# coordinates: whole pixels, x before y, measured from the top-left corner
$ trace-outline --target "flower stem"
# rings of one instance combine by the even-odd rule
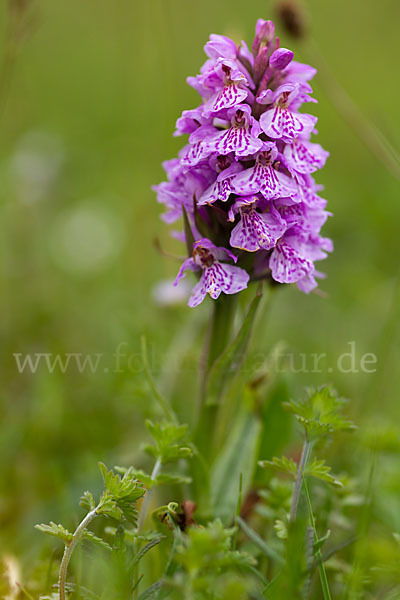
[[[300,460],[297,471],[293,492],[290,513],[290,522],[293,523],[296,518],[297,512],[300,496],[303,480],[303,474],[311,453],[312,447],[312,443],[306,438],[303,446]]]
[[[229,295],[223,294],[218,300],[214,302],[214,306],[208,352],[207,363],[207,371],[209,371],[214,363],[223,352],[228,344],[232,336],[234,315],[237,304],[237,294]]]
[[[154,491],[154,485],[146,493],[141,506],[138,522],[138,530],[139,534],[142,531],[150,504]],[[151,476],[151,480],[154,481],[161,470],[162,464],[160,459],[157,459],[152,472]]]
[[[66,597],[65,592],[65,588],[67,572],[72,553],[78,543],[82,537],[88,525],[97,515],[98,506],[88,513],[75,530],[73,537],[70,543],[66,545],[59,569],[59,579],[58,583],[59,587],[59,600],[65,600]]]
[[[228,295],[222,294],[219,299],[214,302],[212,319],[207,352],[207,356],[203,368],[202,375],[199,414],[197,421],[195,437],[197,446],[200,452],[207,460],[211,458],[218,405],[214,404],[207,404],[208,383],[210,371],[214,363],[221,355],[227,346],[232,336],[233,328],[233,323],[237,301],[237,295]]]

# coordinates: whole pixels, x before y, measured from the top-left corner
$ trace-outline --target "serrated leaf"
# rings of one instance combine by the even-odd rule
[[[324,460],[319,460],[314,458],[312,462],[307,465],[303,475],[309,475],[324,481],[336,487],[343,487],[343,484],[333,476],[331,472],[331,468],[326,464]]]
[[[83,533],[83,537],[93,542],[104,549],[111,551],[113,549],[112,548],[106,541],[101,538],[97,536],[91,531],[87,529],[85,529]]]
[[[160,473],[155,479],[154,481],[156,485],[179,485],[190,484],[192,480],[191,477],[184,476],[177,473]]]
[[[136,506],[137,500],[143,496],[146,490],[136,478],[132,468],[128,469],[121,478],[121,474],[114,474],[113,471],[107,469],[103,463],[99,463],[99,467],[103,475],[104,483],[106,489],[101,498],[97,513],[114,518],[118,520],[126,520],[135,526],[137,519],[137,511]]]
[[[356,429],[352,422],[343,417],[342,412],[345,400],[339,397],[333,389],[327,385],[316,390],[309,390],[307,399],[299,402],[293,400],[283,403],[284,408],[295,415],[297,419],[304,427],[307,435],[310,439],[324,436],[329,433],[337,431],[348,431]]]
[[[54,522],[50,522],[50,525],[42,524],[35,525],[36,529],[42,532],[57,538],[63,541],[67,545],[71,542],[73,538],[73,534],[66,529],[60,524],[55,524]]]
[[[193,452],[186,441],[188,428],[187,425],[180,425],[173,423],[165,422],[161,423],[157,423],[147,420],[146,425],[155,442],[155,446],[147,445],[143,449],[164,464],[176,461],[182,458],[188,458],[192,456]]]
[[[87,491],[85,491],[80,500],[80,506],[89,512],[93,510],[94,510],[95,506],[96,506],[94,498],[91,492]]]
[[[274,528],[276,532],[277,537],[280,539],[287,539],[288,535],[288,531],[286,523],[282,520],[281,519],[277,519],[274,524]]]
[[[139,563],[139,562],[147,552],[157,545],[167,537],[163,535],[157,535],[157,537],[155,537],[151,540],[142,548],[140,550],[133,558],[133,559],[130,565],[130,568],[132,568]]]
[[[214,363],[211,368],[208,379],[207,388],[207,404],[211,405],[219,403],[229,383],[232,379],[232,375],[239,369],[244,358],[251,334],[257,311],[262,296],[261,292],[257,291],[256,295],[250,304],[248,311],[241,327],[235,338],[228,346],[222,354]]]
[[[293,460],[283,456],[279,458],[275,456],[271,461],[267,460],[258,462],[259,466],[274,471],[284,473],[295,479],[297,472],[297,465]]]
[[[123,518],[122,512],[119,509],[114,499],[111,497],[105,495],[101,499],[97,510],[97,514],[107,516],[115,519],[121,521]]]

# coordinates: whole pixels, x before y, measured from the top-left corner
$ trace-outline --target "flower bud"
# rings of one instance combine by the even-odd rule
[[[270,58],[269,63],[271,67],[277,70],[282,70],[286,68],[293,58],[293,53],[291,50],[284,48],[279,48],[274,51]]]
[[[275,33],[275,27],[273,21],[266,21],[262,19],[259,19],[256,26],[256,35],[253,42],[252,49],[254,56],[257,56],[262,45],[266,45],[274,39]]]

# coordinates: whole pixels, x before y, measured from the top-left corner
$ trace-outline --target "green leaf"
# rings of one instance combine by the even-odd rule
[[[148,588],[139,596],[138,600],[148,600],[152,598],[158,598],[160,590],[163,586],[165,581],[161,580],[159,581],[158,581],[153,584]]]
[[[284,408],[295,415],[298,421],[303,425],[307,436],[311,439],[322,437],[330,433],[337,431],[350,431],[356,429],[352,422],[343,417],[342,410],[345,403],[344,399],[339,397],[331,387],[324,386],[316,390],[312,389],[308,391],[308,397],[303,401],[298,402],[292,400],[283,404]]]
[[[66,529],[60,524],[55,524],[54,522],[50,522],[50,525],[42,524],[35,525],[35,528],[42,532],[52,536],[56,537],[61,540],[67,545],[71,542],[73,538],[73,534]]]
[[[176,461],[182,458],[188,458],[193,455],[193,451],[186,440],[188,427],[185,425],[180,425],[173,423],[166,422],[162,423],[157,423],[147,420],[146,425],[155,442],[155,446],[147,445],[144,448],[145,451],[164,464]]]
[[[139,562],[147,552],[160,543],[165,539],[166,539],[166,536],[162,535],[157,535],[159,536],[155,537],[144,546],[142,547],[138,553],[134,556],[130,566],[132,568],[139,563]]]
[[[101,538],[97,536],[91,531],[87,529],[85,529],[83,533],[83,538],[87,539],[93,542],[97,545],[107,550],[112,551],[112,547],[104,540]]]
[[[95,506],[96,506],[94,498],[91,492],[87,491],[85,491],[80,500],[80,506],[89,512],[93,510],[94,510]]]
[[[222,519],[224,523],[230,522],[234,517],[241,473],[243,477],[243,491],[246,490],[251,481],[256,464],[259,436],[261,424],[257,415],[244,407],[214,464],[211,473],[211,498],[213,515]]]
[[[146,490],[136,478],[132,468],[128,469],[124,474],[122,478],[120,474],[115,474],[102,463],[98,464],[104,479],[105,491],[102,496],[97,510],[97,514],[102,514],[120,520],[126,520],[135,526],[137,519],[137,511],[136,506],[137,500],[143,496]]]
[[[324,460],[319,460],[314,457],[313,462],[307,464],[303,475],[309,475],[324,481],[335,487],[342,488],[344,485],[331,474],[331,468],[326,464]]]
[[[315,554],[316,554],[321,551],[322,548],[324,544],[330,536],[331,532],[329,529],[326,534],[323,536],[315,540],[313,549],[314,553]]]
[[[297,474],[297,465],[293,460],[283,456],[280,458],[274,457],[271,461],[267,460],[263,461],[258,461],[258,464],[260,467],[279,472],[284,473],[295,479]]]
[[[107,516],[108,517],[113,518],[119,521],[123,520],[123,516],[121,511],[118,507],[115,500],[110,496],[103,494],[96,512],[99,515]]]
[[[243,362],[251,334],[256,315],[262,296],[259,288],[251,303],[246,316],[240,329],[236,336],[219,358],[218,357],[212,366],[209,374],[207,396],[207,404],[211,405],[219,403],[228,385],[232,380],[233,374],[237,372]]]
[[[274,524],[274,528],[276,532],[277,537],[280,539],[287,539],[288,537],[288,530],[287,525],[283,520],[279,519],[277,519]]]
[[[267,544],[255,531],[251,529],[243,519],[240,516],[236,517],[236,521],[242,530],[246,535],[259,549],[265,556],[279,564],[283,564],[284,560],[282,556]]]
[[[138,469],[132,469],[132,473],[134,474],[135,478],[139,480],[145,486],[148,491],[152,486],[167,485],[177,485],[190,484],[192,480],[190,477],[184,476],[178,473],[168,473],[160,472],[153,480],[150,474]],[[115,471],[122,473],[126,472],[126,469],[121,467],[115,467]]]

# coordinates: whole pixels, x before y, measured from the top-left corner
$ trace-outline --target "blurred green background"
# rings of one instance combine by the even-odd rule
[[[38,0],[29,8],[30,31],[19,52],[9,79],[3,77],[0,122],[0,172],[2,268],[1,279],[1,337],[0,524],[3,548],[29,558],[44,541],[32,526],[39,521],[73,522],[78,511],[76,501],[83,489],[99,487],[96,461],[148,466],[140,451],[144,417],[153,411],[140,368],[140,335],[147,335],[153,368],[184,419],[190,419],[196,394],[194,369],[200,353],[202,332],[209,316],[209,301],[196,311],[184,307],[160,307],[154,299],[152,289],[161,280],[175,276],[178,264],[155,251],[153,240],[157,236],[167,251],[183,253],[159,217],[161,210],[150,187],[163,179],[161,161],[173,157],[184,141],[172,137],[175,120],[183,109],[198,105],[196,93],[184,83],[187,75],[196,74],[204,59],[202,47],[212,31],[251,41],[257,17],[274,18],[274,4],[267,2],[156,0],[149,2],[110,0]],[[317,74],[313,87],[320,104],[311,106],[318,116],[319,141],[332,155],[319,177],[334,216],[323,231],[335,241],[335,251],[321,267],[328,277],[320,286],[326,296],[301,294],[296,288],[280,290],[257,332],[256,348],[265,354],[282,339],[294,353],[327,353],[320,373],[295,373],[286,378],[291,394],[300,394],[303,387],[331,381],[351,401],[350,410],[357,424],[373,428],[383,422],[395,424],[400,417],[400,340],[398,322],[400,294],[398,288],[400,244],[398,231],[400,219],[399,183],[359,140],[352,127],[344,122]],[[398,56],[398,28],[400,5],[396,0],[308,1],[304,3],[314,46],[304,42],[301,47],[278,29],[282,45],[292,47],[299,61],[313,52],[330,67],[322,74],[330,86],[331,74],[344,86],[359,108],[395,146],[400,147]],[[38,368],[37,373],[19,373],[13,353],[104,354],[97,372]],[[340,354],[349,351],[349,341],[355,341],[357,361],[367,351],[379,357],[375,374],[330,372]],[[120,343],[127,343],[120,351],[132,355],[131,367],[114,374],[112,355]],[[175,383],[172,362],[179,352],[185,353],[188,367]],[[6,49],[8,2],[1,1],[2,54]],[[395,499],[391,513],[400,522],[399,505]]]

